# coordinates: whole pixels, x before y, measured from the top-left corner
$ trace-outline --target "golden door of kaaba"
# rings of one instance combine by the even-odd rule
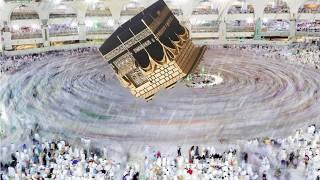
[[[107,39],[99,49],[100,53],[108,63],[112,65],[117,77],[123,86],[129,89],[134,96],[144,98],[148,100],[152,98],[160,89],[172,87],[178,81],[187,75],[197,66],[205,51],[206,46],[198,47],[192,43],[188,29],[179,22],[164,2],[161,0],[156,2],[123,24]]]

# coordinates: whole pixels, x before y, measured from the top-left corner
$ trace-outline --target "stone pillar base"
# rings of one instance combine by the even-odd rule
[[[296,20],[295,19],[291,19],[290,21],[290,25],[289,28],[290,28],[289,32],[290,32],[289,36],[289,40],[296,40]]]
[[[49,47],[50,46],[50,42],[49,41],[45,41],[43,44],[44,47]]]
[[[86,27],[84,23],[79,23],[78,27],[79,25],[79,41],[81,42],[86,41]]]
[[[223,20],[221,23],[220,21],[219,28],[219,40],[226,40],[226,24]]]
[[[13,50],[13,49],[12,45],[5,45],[4,48],[4,50]]]

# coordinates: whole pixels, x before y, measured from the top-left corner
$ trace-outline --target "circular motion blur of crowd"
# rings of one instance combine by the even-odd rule
[[[1,55],[0,62],[0,73],[5,73],[5,72],[9,73],[13,73],[16,71],[20,70],[24,67],[34,62],[42,61],[44,60],[48,60],[53,57],[62,56],[69,56],[84,55],[92,53],[97,53],[97,48],[93,47],[88,47],[86,48],[81,48],[70,50],[66,50],[52,51],[40,53],[31,54],[23,55],[9,56]]]
[[[253,53],[257,55],[261,55],[270,58],[282,60],[286,60],[291,63],[297,63],[310,65],[318,69],[320,68],[320,45],[312,43],[296,43],[298,44],[293,44],[286,47],[282,46],[266,45],[226,45],[223,47],[230,49],[242,49],[246,52]],[[1,55],[0,60],[0,73],[12,73],[21,69],[27,65],[37,61],[47,60],[54,56],[67,56],[84,55],[94,53],[98,53],[97,48],[93,47],[89,47],[85,48],[82,48],[70,50],[52,51],[42,53],[25,55],[9,56]],[[217,47],[217,45],[213,45],[211,48]]]

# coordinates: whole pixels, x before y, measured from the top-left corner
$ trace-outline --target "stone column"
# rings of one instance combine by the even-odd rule
[[[10,29],[7,22],[5,20],[4,24],[3,39],[4,49],[7,50],[12,50],[13,48],[12,49],[11,34]]]
[[[254,39],[257,40],[261,40],[261,27],[262,25],[261,18],[258,18],[256,21],[255,26],[255,30]]]
[[[291,18],[290,20],[289,33],[289,39],[292,40],[296,39],[296,19],[295,18]]]
[[[219,25],[219,39],[221,40],[225,40],[226,38],[226,22],[225,21],[221,21]]]
[[[79,37],[79,41],[82,42],[86,42],[86,26],[84,21],[79,21],[78,25]]]
[[[85,10],[83,8],[82,10],[78,12],[77,16],[78,28],[79,41],[82,43],[86,42],[87,37],[86,36],[86,31],[85,16],[86,18],[85,14]]]
[[[114,24],[113,29],[115,30],[119,27],[120,27],[121,24],[120,19],[114,19]]]
[[[50,46],[49,35],[48,25],[47,22],[48,24],[48,19],[42,19],[41,22],[42,35],[43,41],[43,46],[46,47]]]
[[[3,24],[1,24],[0,27],[0,53],[4,50],[3,43],[2,38],[3,40],[2,36],[3,38],[3,27],[4,29]],[[1,124],[0,126],[0,131],[1,131]],[[1,136],[1,132],[0,132],[0,136]],[[1,114],[0,116],[1,118]]]

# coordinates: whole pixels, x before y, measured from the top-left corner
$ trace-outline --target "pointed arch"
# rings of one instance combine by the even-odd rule
[[[32,7],[24,4],[20,5],[19,5],[13,8],[10,14],[10,20],[14,20],[29,19],[39,19],[39,15],[37,11]]]
[[[299,6],[298,13],[320,13],[320,2],[315,0],[306,0]]]
[[[78,15],[76,8],[69,4],[63,3],[59,3],[61,4],[55,5],[52,9],[49,14],[49,19],[60,18],[77,18],[77,13]]]
[[[264,14],[275,13],[290,13],[290,8],[287,1],[289,0],[268,0],[266,7],[264,9]]]
[[[254,14],[254,8],[253,4],[252,4],[246,0],[236,0],[232,2],[230,6],[227,7],[227,14]]]
[[[112,33],[114,29],[115,21],[112,17],[112,15],[110,9],[107,4],[103,1],[99,1],[97,2],[92,4],[88,6],[88,7],[85,14],[85,21],[86,31],[87,35],[97,35],[110,34]]]
[[[140,1],[136,0],[130,0],[129,2],[124,5],[122,10],[121,11],[120,15],[123,16],[133,16],[137,14],[142,11],[145,7],[144,6]]]
[[[62,3],[57,5],[49,12],[48,28],[50,37],[51,36],[63,36],[78,35],[79,33],[78,26],[78,22],[77,18],[78,14],[76,8],[72,6],[69,4]]]
[[[110,10],[110,6],[109,8],[106,3],[103,1],[98,1],[98,2],[88,5],[85,15],[87,17],[99,17],[108,16],[112,16],[112,14]]]
[[[183,15],[183,11],[180,6],[179,7],[178,1],[172,0],[164,0],[165,2],[171,10],[174,15],[178,16]]]
[[[212,0],[201,0],[198,5],[198,6],[194,8],[192,14],[194,15],[211,14],[219,14],[219,7],[217,3],[216,3]]]

